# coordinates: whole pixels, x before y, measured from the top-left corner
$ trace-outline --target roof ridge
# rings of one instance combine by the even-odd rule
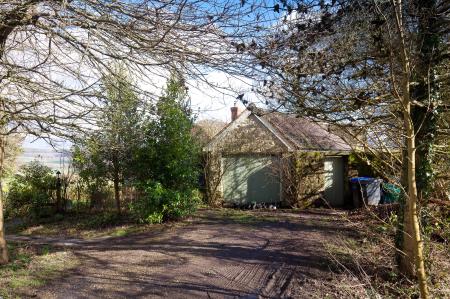
[[[278,139],[289,151],[296,150],[337,151],[346,151],[350,150],[349,144],[341,137],[337,134],[330,131],[318,123],[306,117],[298,117],[297,115],[275,111],[270,112],[259,115],[250,110],[246,109],[233,121],[228,124],[219,132],[211,140],[202,150],[207,151],[212,150],[219,140],[226,136],[230,130],[237,128],[242,121],[253,115],[254,119],[260,123],[268,132]]]

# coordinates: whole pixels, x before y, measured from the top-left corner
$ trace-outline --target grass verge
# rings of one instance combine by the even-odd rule
[[[58,250],[46,245],[43,246],[31,245],[24,243],[9,242],[8,246],[10,254],[10,263],[0,267],[0,297],[5,298],[17,298],[34,296],[35,289],[44,285],[53,279],[63,275],[64,272],[77,266],[79,261],[71,251]]]
[[[236,209],[230,209],[225,208],[218,210],[218,215],[223,218],[230,221],[241,224],[259,224],[265,222],[279,222],[281,218],[276,215],[264,213],[263,211],[240,210]]]
[[[114,213],[100,213],[96,214],[83,214],[65,215],[61,217],[56,216],[48,219],[42,219],[37,223],[22,224],[14,226],[10,226],[6,233],[11,234],[30,236],[65,237],[87,239],[102,237],[121,237],[135,233],[143,232],[149,229],[149,225],[137,224],[129,220],[124,216],[119,217]]]

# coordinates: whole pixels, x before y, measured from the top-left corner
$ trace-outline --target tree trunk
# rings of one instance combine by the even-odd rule
[[[413,233],[412,228],[409,207],[409,200],[408,196],[409,192],[408,188],[409,184],[409,173],[408,169],[409,167],[408,145],[406,141],[405,144],[406,150],[403,151],[402,168],[402,186],[405,188],[401,205],[401,210],[399,213],[399,228],[398,237],[400,240],[397,245],[399,251],[397,258],[398,265],[401,272],[409,277],[415,277],[415,266],[414,262],[415,258],[413,238],[412,237]]]
[[[4,192],[0,191],[1,195],[0,196],[0,266],[9,262],[9,258],[8,253],[7,246],[5,238],[4,228],[3,209],[3,193]],[[0,188],[2,187],[0,181]]]
[[[408,187],[408,191],[406,207],[406,211],[404,219],[404,250],[406,254],[406,258],[401,266],[404,267],[405,272],[410,275],[414,273],[414,267],[411,266],[415,264],[415,269],[419,283],[420,290],[422,298],[428,298],[429,294],[427,284],[423,253],[423,241],[421,235],[419,221],[419,213],[417,203],[417,194],[415,166],[415,139],[413,127],[409,113],[404,121],[410,123],[407,127],[407,144],[408,156],[407,154],[408,172],[407,181]]]
[[[116,205],[117,210],[118,214],[121,214],[120,192],[120,181],[119,172],[115,166],[114,168],[113,180],[114,186],[114,193]]]
[[[8,263],[9,260],[7,246],[5,238],[4,227],[3,204],[3,188],[2,184],[3,180],[3,168],[5,152],[5,138],[4,136],[0,136],[0,265]]]
[[[22,22],[27,15],[29,8],[39,2],[39,0],[31,0],[24,3],[19,7],[10,12],[9,12],[2,16],[2,21],[0,25],[0,59],[3,60],[4,56],[6,42],[9,36],[18,25],[26,25],[26,22]],[[1,123],[0,126],[1,131],[0,140],[0,265],[8,263],[9,260],[4,230],[3,199],[3,172],[5,152],[6,138],[4,134],[5,123]],[[4,113],[4,103],[1,101],[0,113]],[[2,77],[7,78],[6,74],[1,74]]]
[[[404,216],[404,236],[403,243],[404,261],[400,264],[405,269],[401,269],[407,274],[413,274],[415,270],[419,284],[420,293],[422,298],[429,298],[429,294],[426,277],[423,254],[423,241],[421,235],[419,221],[419,214],[417,202],[418,194],[416,180],[416,139],[413,121],[411,116],[410,79],[411,71],[409,54],[407,48],[405,37],[402,12],[402,4],[401,0],[393,0],[397,29],[401,47],[400,51],[403,74],[401,85],[402,96],[398,96],[401,101],[403,112],[404,129],[406,134],[407,161],[407,172],[406,181],[407,185],[406,208],[406,212]]]

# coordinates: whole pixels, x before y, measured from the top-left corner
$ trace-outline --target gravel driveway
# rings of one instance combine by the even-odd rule
[[[331,242],[345,231],[337,216],[325,211],[317,211],[297,213],[267,212],[247,212],[245,217],[237,218],[228,217],[221,211],[208,211],[199,211],[196,216],[180,225],[169,227],[163,231],[143,233],[124,237],[89,241],[71,240],[72,249],[81,262],[80,266],[42,288],[35,290],[34,297],[43,298],[305,298],[339,297],[337,284],[342,278],[330,270],[330,263],[325,244]]]

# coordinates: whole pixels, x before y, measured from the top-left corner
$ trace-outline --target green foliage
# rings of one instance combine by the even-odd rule
[[[90,216],[88,220],[80,225],[81,228],[102,228],[119,223],[120,221],[120,216],[116,213],[107,212],[99,214]]]
[[[135,162],[139,165],[137,185],[144,191],[145,197],[130,204],[130,210],[135,219],[141,222],[152,223],[161,223],[162,221],[179,219],[193,212],[200,201],[199,193],[195,188],[198,183],[200,162],[200,148],[192,136],[193,118],[190,111],[187,90],[181,77],[173,74],[168,83],[164,94],[157,105],[157,116],[156,120],[147,124],[145,142],[137,153]]]
[[[77,213],[81,212],[88,211],[90,207],[90,202],[87,200],[79,200],[81,201],[75,200],[70,200],[70,205],[72,206],[72,210],[76,212]]]
[[[141,127],[144,117],[141,103],[126,72],[120,66],[116,66],[115,74],[107,75],[102,78],[103,87],[106,93],[106,97],[102,101],[102,107],[97,120],[97,124],[98,129],[87,135],[83,136],[76,140],[72,151],[74,164],[78,171],[81,177],[89,179],[90,183],[96,186],[103,186],[107,180],[112,180],[116,174],[123,178],[124,174],[132,172],[130,169],[133,165],[132,161],[133,151],[139,143],[139,135],[141,131]]]
[[[181,218],[192,211],[199,196],[195,190],[198,183],[200,163],[200,148],[192,135],[193,120],[187,90],[181,77],[174,74],[168,82],[164,93],[154,109],[155,117],[148,117],[131,89],[132,85],[124,77],[116,78],[103,78],[107,94],[98,124],[99,130],[75,143],[73,150],[73,162],[81,177],[91,191],[92,199],[110,185],[110,182],[119,179],[121,184],[133,185],[145,193],[145,197],[132,203],[129,207],[132,215],[140,222],[159,223],[165,220]]]
[[[19,173],[14,175],[9,185],[9,191],[6,197],[5,207],[7,216],[12,217],[18,216],[25,217],[37,217],[44,216],[44,214],[51,214],[52,193],[56,187],[56,178],[50,168],[41,164],[36,161],[32,161],[21,168]]]
[[[161,183],[149,182],[142,188],[146,195],[144,197],[130,204],[130,211],[135,220],[144,223],[160,223],[164,221],[180,219],[194,212],[197,207],[201,202],[200,195],[196,189],[183,191],[179,191],[165,188]]]
[[[85,183],[87,188],[91,193],[102,190],[107,183],[107,175],[106,168],[102,159],[99,147],[94,138],[87,137],[85,140],[77,142],[72,149],[72,160],[73,166],[77,169],[80,179]]]
[[[103,109],[98,122],[99,130],[91,142],[95,143],[95,153],[98,155],[104,169],[109,178],[113,179],[116,172],[122,177],[131,173],[133,165],[133,151],[139,144],[142,123],[144,120],[143,108],[140,101],[126,72],[119,65],[116,74],[103,77],[103,83],[107,96],[103,104]]]
[[[149,123],[147,127],[145,142],[138,154],[135,162],[141,166],[138,171],[141,181],[145,181],[149,179],[162,183],[164,187],[179,190],[191,189],[197,185],[199,175],[200,155],[200,147],[192,136],[193,118],[189,109],[189,101],[187,96],[187,92],[182,79],[174,75],[168,82],[165,93],[157,105],[157,119],[153,122]]]
[[[116,207],[120,213],[120,188],[125,182],[132,179],[136,166],[141,167],[134,162],[134,155],[141,143],[142,124],[145,118],[144,107],[139,98],[127,73],[122,66],[118,64],[113,73],[102,78],[102,85],[106,94],[105,98],[101,99],[101,108],[96,124],[98,129],[86,135],[80,136],[74,143],[73,152],[73,163],[91,195],[91,199],[101,198],[100,194],[106,194],[110,181],[114,182]],[[93,205],[99,204],[92,201]]]
[[[101,202],[108,194],[109,189],[108,182],[108,175],[104,160],[103,159],[99,149],[99,145],[95,142],[93,137],[87,137],[85,140],[76,142],[72,149],[72,165],[77,171],[79,177],[75,183],[76,183],[77,192],[80,192],[86,195],[88,199],[84,202],[72,201],[73,210],[74,209],[78,211],[85,210],[90,207],[98,206],[103,202]]]

